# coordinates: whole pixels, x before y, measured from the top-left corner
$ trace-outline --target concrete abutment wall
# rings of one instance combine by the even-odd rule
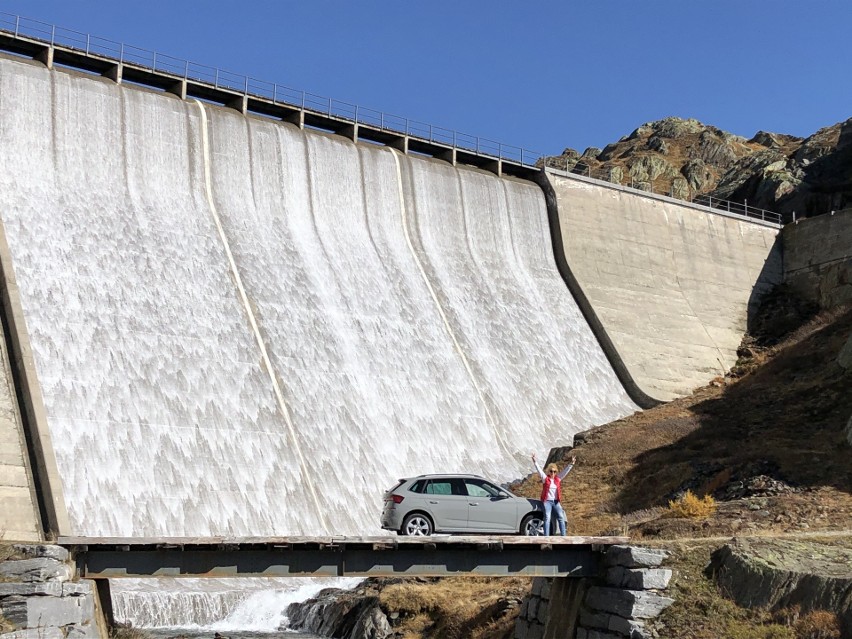
[[[785,226],[782,235],[784,250],[784,280],[796,293],[826,309],[852,304],[852,208],[807,219]]]
[[[666,197],[634,193],[615,185],[550,170],[546,173],[555,195],[565,260],[638,389],[653,399],[667,401],[687,394],[718,375],[722,375],[737,361],[736,351],[747,328],[747,321],[763,294],[782,281],[782,254],[776,226],[736,216],[730,217]]]

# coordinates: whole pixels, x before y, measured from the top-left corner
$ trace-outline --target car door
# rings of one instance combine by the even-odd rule
[[[468,522],[467,526],[469,532],[516,532],[519,526],[518,519],[518,502],[505,491],[488,481],[474,478],[464,478],[464,485],[468,498]]]
[[[468,500],[462,481],[456,478],[435,478],[430,480],[426,486],[422,497],[426,507],[432,515],[436,530],[451,532],[461,532],[466,530],[468,518]]]

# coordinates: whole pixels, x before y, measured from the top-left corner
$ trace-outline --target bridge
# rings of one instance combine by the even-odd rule
[[[445,576],[460,575],[499,576],[593,577],[599,574],[601,551],[612,545],[628,543],[627,537],[585,537],[459,536],[440,535],[429,537],[396,537],[392,536],[243,538],[163,538],[159,539],[60,537],[58,543],[71,550],[80,577],[99,580],[129,577],[312,577]]]

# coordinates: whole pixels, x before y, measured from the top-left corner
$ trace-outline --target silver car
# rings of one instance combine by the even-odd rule
[[[402,479],[392,488],[385,493],[381,524],[383,529],[392,530],[401,535],[425,536],[434,533],[492,533],[534,535],[541,535],[543,526],[543,506],[540,500],[519,497],[494,483],[477,475],[435,474]]]

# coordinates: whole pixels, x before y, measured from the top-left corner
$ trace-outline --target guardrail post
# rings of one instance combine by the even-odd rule
[[[301,93],[301,110],[305,111],[304,110],[305,108],[306,94],[304,90]]]
[[[187,61],[185,61],[185,65],[184,80],[188,80],[188,70],[189,62]]]
[[[244,95],[248,95],[248,82],[249,80],[247,76],[245,76],[244,81]]]
[[[51,35],[51,45],[53,46],[55,43],[55,33],[56,29],[55,25],[52,26]]]
[[[431,124],[429,126],[429,141],[432,142],[433,142],[433,128]]]
[[[358,105],[355,105],[354,116],[354,122],[357,123],[358,123]]]
[[[384,130],[384,114],[382,111],[380,114],[380,126],[381,130]]]
[[[156,71],[156,52],[152,52],[152,70]]]
[[[214,83],[214,87],[218,89],[219,77],[219,68],[215,69]]]
[[[86,42],[86,55],[89,55],[90,51],[90,40],[91,36],[88,34],[87,33]]]
[[[18,37],[19,31],[20,20],[20,16],[16,16],[15,31],[15,37]]]
[[[123,65],[124,53],[124,43],[121,43],[119,60]]]

